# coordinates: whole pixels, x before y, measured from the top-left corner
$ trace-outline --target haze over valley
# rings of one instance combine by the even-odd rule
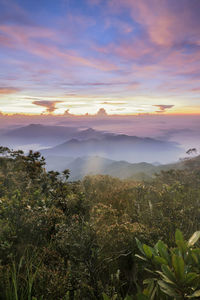
[[[154,174],[164,170],[170,169],[174,165],[179,168],[178,162],[180,158],[185,158],[187,149],[183,144],[175,142],[168,137],[157,137],[158,133],[156,130],[150,134],[156,137],[136,136],[122,132],[131,132],[130,119],[122,118],[121,122],[121,133],[116,126],[116,132],[99,129],[99,121],[105,128],[113,125],[114,119],[107,117],[103,119],[81,120],[64,125],[54,125],[50,123],[49,125],[39,124],[22,124],[17,126],[13,124],[11,127],[5,127],[1,131],[0,139],[3,146],[8,146],[15,149],[22,149],[26,154],[30,150],[38,151],[45,157],[47,170],[62,171],[66,169],[70,169],[70,180],[77,180],[82,179],[85,175],[105,174],[117,177],[123,179],[130,178],[139,180],[142,179],[149,180]],[[193,131],[183,130],[170,130],[164,130],[170,135],[176,135],[177,131],[187,134]],[[139,132],[137,127],[141,126],[141,120],[137,126],[138,120],[133,118],[135,125],[132,131]],[[143,131],[146,127],[146,133],[153,124],[144,119],[146,122]],[[85,125],[94,125],[94,129]]]

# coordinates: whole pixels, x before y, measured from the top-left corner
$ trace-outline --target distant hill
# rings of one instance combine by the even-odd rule
[[[47,169],[49,170],[53,169],[58,171],[62,171],[65,169],[70,169],[70,180],[77,180],[81,179],[85,176],[88,175],[105,174],[123,179],[130,177],[134,175],[140,175],[137,173],[145,173],[145,176],[151,175],[155,173],[156,167],[150,164],[146,163],[131,164],[125,161],[116,161],[97,156],[79,157],[74,159],[67,157],[54,157],[50,156],[52,157],[47,157],[46,161],[47,165]]]
[[[144,162],[136,163],[129,163],[125,161],[116,161],[97,156],[90,156],[86,157],[81,157],[74,159],[71,157],[63,157],[61,158],[57,157],[58,161],[60,158],[60,165],[56,163],[58,167],[54,169],[62,172],[65,168],[70,170],[70,180],[78,180],[82,179],[85,175],[98,175],[96,174],[108,175],[122,179],[128,179],[140,181],[143,180],[148,181],[152,179],[156,173],[160,173],[162,171],[167,171],[173,169],[179,170],[189,168],[200,167],[200,156],[186,160],[178,161],[172,164],[165,164],[157,166],[149,163]],[[54,160],[54,157],[48,157],[47,162],[47,169],[50,170]]]
[[[138,180],[145,179],[150,179],[155,172],[156,168],[152,165],[147,163],[132,164],[125,161],[115,161],[99,157],[95,156],[97,157],[79,158],[75,160],[69,164],[69,169],[71,173],[71,179],[73,180],[80,179],[87,175],[91,175],[100,174],[108,175],[122,179],[125,179],[131,177]]]
[[[53,146],[65,142],[71,139],[76,138],[79,140],[83,140],[91,138],[99,138],[103,136],[105,132],[97,131],[91,128],[85,128],[61,126],[47,126],[39,124],[30,124],[30,125],[22,127],[15,129],[11,129],[0,133],[1,144],[10,145],[12,146],[17,145],[26,145],[31,144],[29,145],[36,144],[42,146],[40,147]]]
[[[30,124],[30,125],[23,127],[22,127],[15,129],[9,130],[6,132],[1,136],[1,140],[5,140],[8,144],[13,146],[18,145],[37,144],[42,146],[40,147],[47,146],[52,146],[62,142],[65,140],[70,139],[78,132],[78,129],[74,127],[54,126],[46,126],[39,124]]]
[[[70,169],[70,180],[78,180],[82,179],[85,175],[98,175],[96,174],[108,175],[122,179],[130,179],[139,181],[144,180],[148,181],[152,179],[156,173],[160,173],[162,171],[167,171],[171,169],[182,170],[180,169],[193,168],[200,167],[200,156],[184,160],[177,161],[176,163],[170,164],[161,164],[157,166],[149,163],[144,162],[136,163],[129,163],[126,161],[117,161],[105,158],[98,156],[89,156],[85,157],[81,157],[74,159],[71,157],[47,157],[47,169],[49,170],[54,169],[61,172],[65,169]]]
[[[46,167],[48,171],[53,170],[61,172],[65,169],[68,169],[69,164],[73,161],[74,161],[74,158],[72,157],[55,156],[54,156],[49,156],[45,158],[46,163]]]
[[[75,159],[68,157],[47,157],[47,169],[49,170],[53,169],[61,172],[65,169],[70,169],[70,180],[78,180],[82,179],[85,175],[98,175],[96,174],[108,175],[122,179],[131,179],[140,181],[143,180],[151,180],[156,173],[160,173],[162,170],[165,171],[172,169],[181,169],[186,168],[185,162],[178,162],[173,164],[169,164],[156,166],[155,165],[143,162],[139,163],[129,163],[125,161],[116,161],[97,156],[90,156],[86,157],[80,157]]]
[[[81,157],[84,156],[101,156],[109,159],[118,160],[125,160],[132,163],[144,161],[152,163],[155,161],[158,161],[166,163],[172,161],[174,161],[178,159],[182,150],[176,143],[162,141],[150,138],[143,138],[134,136],[130,136],[122,134],[117,134],[113,135],[109,134],[102,134],[97,137],[84,140],[74,138],[56,146],[49,149],[43,150],[40,152],[46,157],[50,155],[53,156]]]
[[[116,134],[95,130],[91,128],[79,127],[55,126],[47,126],[39,124],[30,124],[30,125],[14,129],[11,129],[6,132],[3,132],[0,136],[1,144],[12,147],[19,148],[22,146],[26,149],[30,146],[30,147],[38,150],[46,148],[50,148],[41,151],[44,156],[54,156],[71,157],[76,158],[84,156],[101,156],[109,159],[118,160],[125,160],[132,163],[144,161],[151,163],[158,161],[162,163],[167,163],[178,159],[182,150],[176,143],[157,140],[152,138],[144,138],[122,134]]]
[[[169,169],[172,165],[163,165],[177,160],[183,152],[179,145],[173,142],[160,141],[156,139],[110,133],[102,131],[98,131],[92,128],[82,127],[52,126],[47,126],[39,124],[30,124],[30,125],[13,129],[0,133],[1,145],[14,146],[18,148],[23,145],[25,150],[34,146],[34,150],[41,150],[41,154],[45,156],[48,170],[55,170],[62,171],[65,169],[70,169],[71,175],[71,180],[80,179],[89,174],[107,174],[115,177],[124,178],[130,178],[138,180],[144,179],[148,180],[157,172],[163,169]],[[46,147],[49,149],[41,149]]]
[[[97,139],[100,139],[104,137],[108,137],[115,136],[115,134],[111,133],[104,132],[102,131],[98,131],[91,128],[90,128],[83,130],[79,130],[79,132],[74,135],[74,139],[75,138],[79,140]]]

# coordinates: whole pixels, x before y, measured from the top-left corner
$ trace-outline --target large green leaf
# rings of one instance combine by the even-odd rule
[[[200,298],[200,290],[195,291],[191,296],[188,296],[188,298],[198,298],[196,297]]]
[[[184,240],[183,235],[181,231],[177,229],[175,233],[175,240],[177,245],[177,242],[181,241],[184,242]]]
[[[182,257],[174,254],[172,257],[172,263],[177,279],[181,281],[184,279],[184,261]]]
[[[153,259],[154,262],[161,265],[163,264],[167,265],[167,260],[166,262],[165,258],[158,256],[154,256]]]
[[[157,275],[158,273],[162,278],[162,280],[168,284],[173,287],[177,286],[175,282],[171,281],[163,272],[157,271]]]
[[[155,247],[157,250],[157,251],[161,257],[162,257],[170,263],[170,257],[168,251],[168,249],[164,242],[163,243],[160,239],[155,246]]]
[[[137,254],[135,254],[135,258],[136,257],[142,260],[147,262],[148,260],[144,257],[141,256]]]
[[[149,258],[152,258],[153,254],[152,248],[145,244],[143,244],[143,249],[145,253],[146,257],[147,255],[147,258],[151,259]]]
[[[145,253],[143,249],[142,243],[136,238],[135,238],[138,249],[140,250],[143,255],[145,255]]]
[[[158,289],[158,285],[155,285],[154,290],[153,290],[151,295],[150,300],[154,300],[156,295],[156,293]]]
[[[196,231],[191,237],[188,242],[188,246],[190,247],[194,245],[198,240],[200,237],[200,231]]]
[[[161,280],[159,280],[158,283],[162,291],[169,296],[173,297],[177,297],[180,296],[176,293],[175,289],[172,288],[167,284]]]
[[[190,284],[198,278],[199,276],[197,273],[191,272],[185,275],[185,282],[186,284]]]
[[[175,240],[178,247],[182,253],[184,253],[187,247],[187,245],[185,241],[184,242],[184,238],[183,235],[181,231],[177,229],[175,235]]]
[[[177,281],[176,280],[176,278],[174,274],[170,268],[168,267],[170,266],[162,265],[161,268],[163,272],[169,279],[170,280],[173,282]]]
[[[154,288],[154,279],[149,279],[148,285],[143,292],[146,296],[151,296],[152,292]]]
[[[155,271],[148,268],[144,268],[144,270],[150,273],[155,276]]]

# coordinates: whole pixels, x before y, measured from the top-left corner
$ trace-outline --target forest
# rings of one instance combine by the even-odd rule
[[[26,156],[22,151],[14,151],[2,146],[0,152],[0,300],[7,300],[106,300],[141,300],[200,299],[200,230],[199,226],[200,216],[200,169],[199,158],[186,160],[184,169],[163,171],[150,181],[123,180],[105,175],[86,176],[82,181],[69,181],[70,170],[66,170],[62,173],[45,170],[45,159],[37,152],[30,151]]]

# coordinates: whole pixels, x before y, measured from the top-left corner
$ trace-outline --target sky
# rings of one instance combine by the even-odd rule
[[[200,114],[200,0],[63,0],[0,0],[0,112],[4,114],[51,114],[80,115],[84,114],[117,115],[152,114],[160,115],[171,114]]]

